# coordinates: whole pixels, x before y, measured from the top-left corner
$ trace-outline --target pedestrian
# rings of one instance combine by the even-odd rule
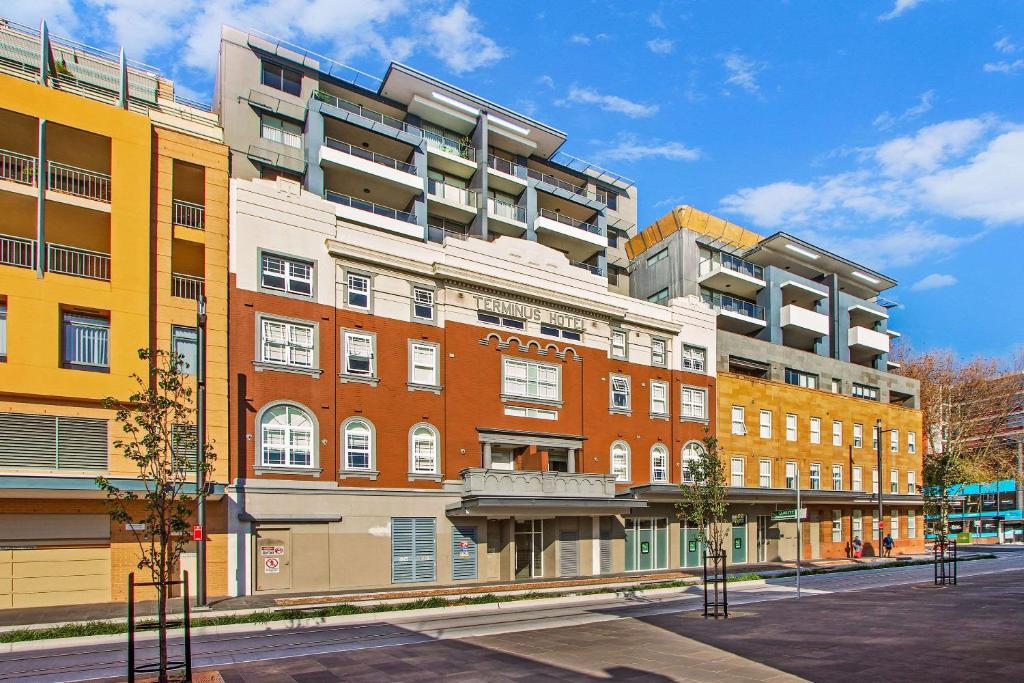
[[[882,541],[884,553],[884,557],[890,557],[894,546],[894,540],[890,534],[886,534]]]
[[[863,544],[859,536],[854,538],[852,543],[853,557],[858,559],[862,557],[863,548]]]

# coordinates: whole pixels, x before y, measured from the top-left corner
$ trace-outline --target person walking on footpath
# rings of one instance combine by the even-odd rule
[[[890,557],[894,546],[894,541],[891,535],[887,534],[883,539],[882,543],[884,552],[883,555],[885,557]]]
[[[852,545],[852,554],[853,558],[858,559],[862,557],[863,548],[863,544],[859,536],[854,538]]]

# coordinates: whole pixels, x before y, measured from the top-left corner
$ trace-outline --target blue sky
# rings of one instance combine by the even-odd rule
[[[45,15],[54,31],[105,48],[124,44],[130,57],[158,66],[187,95],[210,100],[220,22],[264,30],[380,76],[391,58],[405,62],[570,133],[566,150],[638,181],[641,227],[679,203],[691,204],[765,234],[784,229],[897,278],[901,285],[887,295],[903,304],[890,321],[915,348],[952,348],[963,354],[1007,354],[1024,343],[1024,5],[1020,0],[867,0],[846,3],[805,0],[618,2],[591,0],[552,3],[449,0],[186,0],[158,3],[147,0],[7,0],[4,14],[33,25]]]

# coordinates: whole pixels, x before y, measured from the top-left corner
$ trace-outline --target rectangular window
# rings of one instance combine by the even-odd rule
[[[853,490],[858,492],[863,491],[862,472],[862,466],[854,466],[852,472],[852,484]]]
[[[628,352],[627,339],[627,333],[623,330],[612,330],[611,335],[611,354],[613,358],[623,359],[627,359]]]
[[[917,493],[916,480],[916,472],[912,471],[907,471],[907,493],[912,495]]]
[[[899,513],[897,509],[893,509],[890,514],[890,534],[894,540],[899,538]]]
[[[63,363],[65,367],[81,369],[109,370],[109,348],[110,322],[107,318],[75,313],[63,313]]]
[[[832,523],[831,527],[832,533],[832,543],[838,543],[842,541],[842,510],[836,509],[832,509]]]
[[[854,423],[853,428],[853,446],[858,449],[863,447],[863,425]]]
[[[879,448],[880,438],[880,431],[878,426],[874,426],[872,429],[872,451],[878,452]]]
[[[5,301],[0,301],[0,362],[5,362],[7,359],[7,306]]]
[[[525,330],[525,322],[522,320],[500,316],[482,312],[478,312],[478,321],[494,325],[498,325],[512,329]]]
[[[706,371],[706,348],[684,344],[683,349],[682,366],[684,370],[702,373]]]
[[[890,433],[890,452],[894,453],[898,452],[899,448],[899,430],[894,429],[888,433]]]
[[[852,533],[854,537],[859,538],[862,536],[863,530],[863,520],[862,511],[858,509],[854,509],[851,513],[851,521]]]
[[[434,290],[421,287],[413,287],[413,317],[416,319],[433,321],[435,312],[434,295]]]
[[[907,452],[910,454],[916,454],[916,433],[912,431],[907,433]]]
[[[744,458],[731,458],[731,486],[736,487],[744,487],[744,474],[745,462]]]
[[[656,450],[652,453],[651,470],[651,482],[668,482],[668,464],[667,451],[663,450]]]
[[[261,362],[304,368],[312,368],[314,364],[314,347],[315,329],[313,325],[263,318],[261,322]]]
[[[171,331],[171,352],[178,362],[180,373],[192,375],[196,374],[198,365],[198,329],[191,327],[173,325]]]
[[[409,382],[416,385],[427,386],[435,386],[439,385],[437,361],[438,349],[437,345],[417,342],[413,342],[410,346],[411,357],[410,362],[410,375]]]
[[[631,406],[630,393],[630,377],[622,375],[610,375],[610,409],[614,411],[629,411]]]
[[[879,490],[879,473],[877,468],[872,468],[872,493],[877,494]]]
[[[879,398],[879,388],[866,385],[853,383],[852,388],[851,395],[855,397],[877,401]]]
[[[838,491],[843,489],[843,485],[842,481],[843,475],[843,466],[840,464],[832,464],[832,489]]]
[[[647,297],[647,301],[654,303],[659,303],[665,301],[669,298],[669,292],[668,288],[664,288]]]
[[[504,410],[505,415],[517,417],[524,417],[549,420],[556,420],[558,415],[557,411],[546,409],[518,406],[506,406]]]
[[[916,524],[916,514],[914,510],[908,510],[907,515],[907,539],[913,539],[917,537]]]
[[[833,446],[840,447],[843,445],[843,425],[841,421],[833,420],[832,425],[832,438]]]
[[[262,62],[261,83],[294,96],[300,96],[301,92],[301,83],[302,77],[300,73],[269,62]]]
[[[810,442],[813,444],[820,444],[821,438],[821,419],[813,416],[810,420]]]
[[[560,399],[560,379],[558,366],[506,357],[503,363],[503,393],[508,396],[547,401],[556,401]]]
[[[373,334],[351,331],[344,331],[344,346],[345,370],[347,374],[373,377],[374,373],[374,338]]]
[[[814,389],[818,389],[818,375],[796,370],[791,368],[786,368],[785,373],[785,381],[788,384]]]
[[[306,297],[311,297],[313,292],[312,280],[313,272],[313,267],[312,263],[271,254],[263,253],[261,261],[261,288],[275,290]]]
[[[540,332],[545,335],[555,337],[559,337],[575,341],[579,341],[583,338],[581,332],[574,330],[570,330],[559,328],[555,326],[541,323],[540,328]]]
[[[797,462],[787,462],[785,466],[785,472],[786,488],[792,489],[796,487],[797,473]]]
[[[746,435],[745,422],[745,409],[741,406],[733,406],[731,410],[731,433],[735,435]]]
[[[693,419],[702,420],[706,419],[706,390],[687,387],[681,387],[681,394],[680,415],[682,419]]]
[[[759,462],[759,486],[763,488],[771,488],[772,484],[771,469],[771,460],[767,459],[761,459]]]
[[[842,380],[838,378],[831,378],[831,389],[832,393],[837,394],[842,394]]]
[[[651,351],[652,365],[660,367],[667,367],[667,343],[664,339],[652,338],[651,345]]]
[[[787,441],[795,442],[798,438],[797,417],[795,414],[787,414],[786,419],[786,437]]]
[[[646,263],[648,267],[652,266],[662,260],[667,259],[667,248],[665,248],[647,257]]]
[[[650,381],[650,414],[659,416],[668,415],[668,384],[664,381]]]
[[[810,466],[810,490],[819,490],[821,487],[821,465],[817,463],[812,463]]]
[[[899,493],[899,475],[897,469],[890,469],[890,493]]]
[[[347,288],[346,294],[347,306],[350,308],[369,311],[371,304],[371,281],[369,276],[356,273],[348,273],[346,278]]]
[[[761,409],[759,415],[759,434],[760,438],[768,439],[772,438],[772,412],[769,410],[765,410]]]
[[[261,118],[261,138],[297,149],[302,149],[302,128],[298,124],[265,114]]]

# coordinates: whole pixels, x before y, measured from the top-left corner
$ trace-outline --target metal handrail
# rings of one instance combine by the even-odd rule
[[[451,185],[435,179],[431,178],[428,181],[428,194],[450,200],[470,207],[477,208],[478,204],[478,193],[475,191]]]
[[[47,163],[48,189],[53,191],[95,200],[107,203],[111,203],[111,182],[110,175],[97,172],[51,161]]]
[[[498,200],[493,198],[488,198],[488,213],[493,215],[502,217],[524,223],[526,222],[526,208],[512,203]]]
[[[591,233],[599,235],[603,233],[598,225],[578,220],[557,212],[541,208],[539,211],[539,215],[557,222],[563,224],[586,231]]]
[[[30,156],[7,150],[0,149],[0,179],[12,181],[21,184],[35,186],[37,177],[37,157]]]
[[[464,232],[451,230],[439,225],[433,224],[428,224],[428,241],[442,243],[446,237],[450,237],[461,240],[466,240],[469,236],[468,232]]]
[[[205,282],[203,277],[172,273],[172,280],[171,284],[172,296],[189,299],[196,300],[205,293]]]
[[[527,169],[523,166],[497,156],[490,154],[488,157],[488,166],[493,169],[519,178],[526,177],[527,173]]]
[[[432,131],[424,130],[423,135],[424,140],[429,148],[441,151],[449,152],[467,160],[472,162],[476,162],[476,155],[477,149],[473,146],[447,137]]]
[[[703,276],[711,272],[716,264],[724,268],[740,273],[748,275],[757,279],[763,280],[763,267],[752,263],[736,256],[722,252],[719,253],[720,260],[713,258],[703,259],[699,264],[699,275]]]
[[[570,183],[555,176],[533,169],[528,169],[528,177],[541,181],[578,195],[588,196],[594,199],[598,198],[595,193],[588,192],[586,186],[580,186]]]
[[[727,295],[718,293],[703,293],[702,298],[705,302],[717,308],[742,314],[755,319],[765,320],[765,309],[760,305]]]
[[[421,129],[394,117],[366,108],[359,104],[320,90],[313,92],[312,98],[344,110],[373,122],[379,123],[415,135],[422,136]]]
[[[201,230],[205,229],[205,209],[204,205],[175,199],[172,200],[173,218],[174,224]]]
[[[357,147],[343,141],[327,136],[325,136],[324,140],[327,147],[361,158],[371,161],[378,164],[408,173],[416,174],[416,169],[415,165],[395,159],[391,157],[365,149]]]
[[[603,276],[604,274],[603,270],[600,266],[577,261],[570,260],[570,264],[577,267],[589,270],[590,272],[594,274]]]
[[[110,281],[111,263],[111,256],[106,253],[51,243],[46,243],[47,268],[49,272],[105,281]]]
[[[36,240],[0,234],[0,265],[28,268],[36,268]]]
[[[325,198],[330,201],[361,210],[366,211],[382,216],[410,223],[416,223],[417,221],[414,214],[360,199],[329,190],[325,190]]]

